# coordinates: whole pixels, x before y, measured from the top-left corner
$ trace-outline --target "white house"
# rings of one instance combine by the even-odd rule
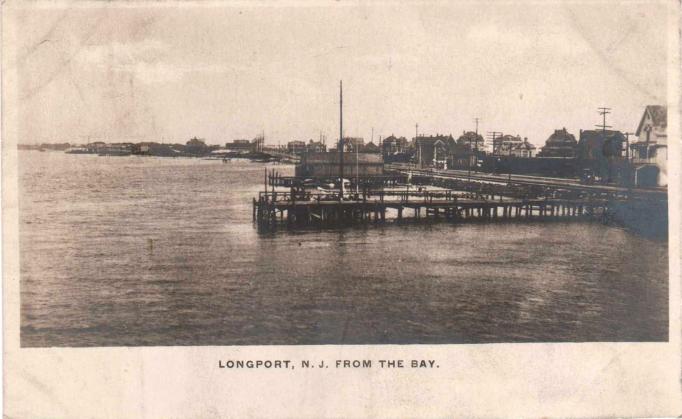
[[[509,135],[504,135],[495,139],[493,145],[493,155],[510,156],[524,158],[531,158],[536,148],[533,144],[529,143],[527,138],[522,139],[520,135],[515,136]]]
[[[527,138],[524,138],[523,142],[519,144],[515,144],[511,151],[511,154],[516,157],[529,158],[533,157],[533,153],[535,152],[536,148],[533,144],[529,143]]]
[[[650,105],[646,107],[636,131],[637,141],[630,145],[633,155],[633,162],[635,169],[635,184],[639,186],[663,186],[667,185],[667,106],[657,105]]]

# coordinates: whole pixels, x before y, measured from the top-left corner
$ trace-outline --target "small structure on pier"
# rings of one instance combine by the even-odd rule
[[[301,163],[296,166],[295,172],[297,177],[318,178],[331,178],[340,176],[340,153],[333,151],[322,153],[307,153],[302,156]],[[383,156],[379,153],[345,153],[344,158],[344,167],[343,176],[347,178],[358,177],[379,176],[383,175]]]

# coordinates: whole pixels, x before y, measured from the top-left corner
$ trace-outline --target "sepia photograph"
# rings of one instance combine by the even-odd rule
[[[441,417],[608,418],[615,417],[677,417],[682,413],[681,252],[680,1],[671,0],[486,0],[482,1],[166,0],[8,0],[0,3],[1,58],[2,313],[3,383],[0,406],[6,418]]]
[[[16,72],[15,101],[2,107],[16,122],[20,321],[20,343],[22,348],[140,346],[452,344],[669,341],[668,188],[668,2],[490,3],[212,3],[170,2],[159,8],[151,2],[30,3],[7,10],[15,24],[13,54],[3,59]]]

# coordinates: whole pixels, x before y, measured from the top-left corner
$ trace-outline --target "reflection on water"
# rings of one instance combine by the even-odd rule
[[[559,222],[550,223],[391,225],[337,230],[275,233],[259,237],[251,222],[251,199],[262,183],[263,165],[251,163],[133,157],[104,157],[20,151],[21,342],[23,346],[178,345],[539,342],[544,341],[618,341],[667,340],[667,245],[611,227],[591,223]],[[280,173],[291,171],[291,167],[279,166]]]

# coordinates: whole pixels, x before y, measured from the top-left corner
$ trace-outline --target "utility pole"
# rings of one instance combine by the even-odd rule
[[[342,201],[343,200],[344,186],[344,179],[343,175],[344,169],[344,155],[343,132],[343,106],[342,83],[342,79],[340,82],[340,121],[339,119],[340,126],[339,145],[338,145],[340,156],[340,164],[339,168],[340,174],[340,195],[339,199]]]
[[[355,150],[356,148],[356,194],[359,193],[359,146],[356,145]]]
[[[599,114],[603,116],[603,121],[601,125],[596,125],[597,128],[601,128],[602,130],[603,139],[606,140],[606,129],[611,127],[606,124],[606,116],[611,113],[611,108],[601,107],[602,108],[598,108]]]
[[[602,145],[604,145],[607,139],[607,135],[606,132],[607,128],[612,128],[606,124],[606,116],[611,113],[611,108],[601,107],[597,109],[599,113],[603,118],[601,125],[594,125],[598,128],[602,128]],[[611,172],[610,167],[607,171],[607,183],[610,182],[611,175],[610,174]],[[603,151],[603,146],[602,149]]]
[[[504,134],[502,132],[492,131],[487,133],[488,139],[489,137],[492,141],[493,147],[493,155],[499,155],[501,150],[500,149],[502,144],[498,143],[497,139],[501,138]]]
[[[603,124],[601,125],[597,125],[597,127],[602,127],[605,131],[605,128],[609,127],[611,127],[606,125],[606,115],[610,114],[611,112],[611,108],[603,107],[599,107],[598,110],[599,114],[602,115],[603,119]]]
[[[495,164],[494,168],[494,172],[497,172],[497,165],[496,163],[499,158],[494,156],[498,156],[500,153],[501,144],[498,144],[498,138],[502,137],[503,133],[501,132],[493,131],[487,133],[487,137],[491,139],[492,140],[493,152],[493,161]]]

